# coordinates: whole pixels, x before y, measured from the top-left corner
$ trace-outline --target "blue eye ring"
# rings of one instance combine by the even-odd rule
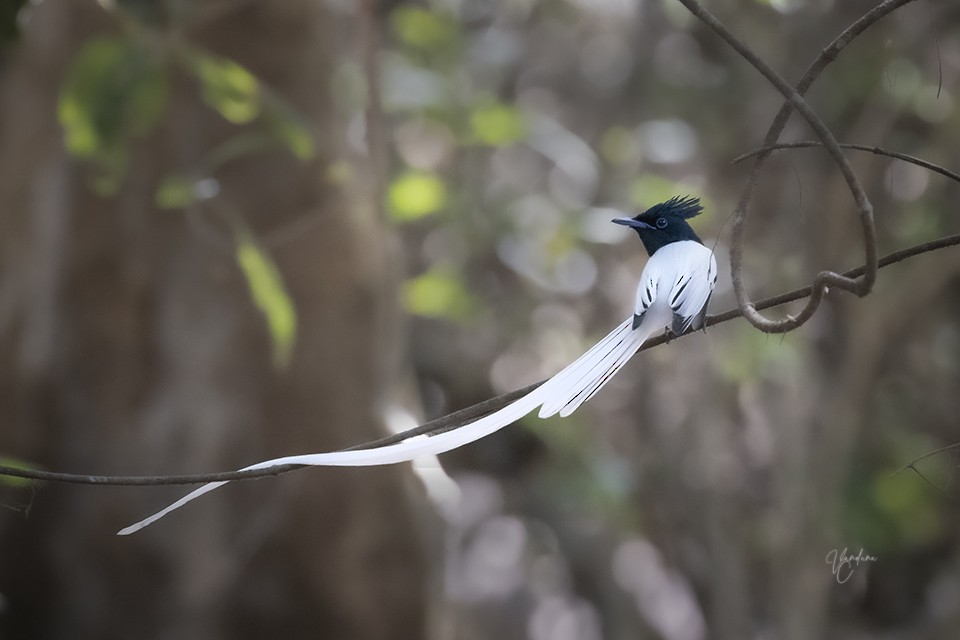
[[[667,227],[668,226],[668,222],[665,218],[661,217],[656,220],[656,227],[659,229],[663,229]]]

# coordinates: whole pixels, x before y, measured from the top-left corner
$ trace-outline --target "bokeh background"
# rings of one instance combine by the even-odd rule
[[[3,0],[0,7],[0,450],[3,463],[82,473],[167,474],[225,470],[274,456],[347,447],[514,389],[557,372],[629,313],[645,256],[639,241],[608,220],[683,193],[702,197],[707,210],[693,225],[716,251],[722,272],[711,310],[731,309],[727,223],[749,166],[730,161],[759,144],[782,99],[764,80],[673,0],[446,0],[378,3],[373,0]],[[596,398],[567,420],[530,420],[442,458],[388,468],[312,470],[226,487],[128,539],[112,534],[185,492],[182,488],[81,487],[0,480],[0,638],[437,638],[519,640],[818,638],[955,638],[960,624],[960,524],[951,481],[957,460],[945,453],[918,465],[924,476],[891,473],[917,456],[960,440],[960,250],[946,249],[885,269],[869,298],[831,294],[812,322],[786,336],[766,336],[739,319],[641,354]],[[960,168],[960,5],[926,0],[907,3],[852,43],[812,88],[808,99],[841,141],[885,147]],[[863,253],[851,197],[825,152],[813,149],[777,153],[763,176],[747,236],[745,279],[754,298],[805,285],[820,269],[858,266]],[[768,63],[793,80],[837,33],[877,3],[871,0],[711,0],[707,5]],[[851,151],[876,210],[881,254],[957,231],[958,184],[909,164]],[[843,550],[870,555],[841,584],[826,558]],[[811,139],[803,121],[793,118],[784,138]]]

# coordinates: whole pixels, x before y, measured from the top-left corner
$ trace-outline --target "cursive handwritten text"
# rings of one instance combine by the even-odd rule
[[[831,565],[831,572],[839,584],[847,583],[854,571],[861,563],[877,561],[877,557],[866,554],[862,547],[856,555],[848,555],[848,548],[844,547],[842,550],[832,549],[826,556],[826,563]]]

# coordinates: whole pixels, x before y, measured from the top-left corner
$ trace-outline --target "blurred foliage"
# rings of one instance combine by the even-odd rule
[[[437,269],[420,275],[409,280],[403,285],[403,298],[406,309],[412,314],[429,318],[445,318],[453,320],[463,320],[470,317],[471,313],[476,307],[476,303],[463,281],[456,273]]]
[[[390,25],[399,42],[408,48],[409,52],[433,55],[440,55],[451,52],[459,41],[459,24],[448,15],[413,6],[401,5],[392,11],[390,18]]]
[[[470,115],[471,141],[492,146],[507,146],[522,140],[525,135],[525,126],[522,115],[516,107],[491,101],[487,103],[477,104]]]
[[[390,41],[381,56],[383,97],[394,151],[387,206],[408,247],[406,270],[417,275],[404,287],[404,304],[415,317],[413,357],[424,384],[443,399],[439,411],[457,408],[555,373],[628,312],[643,258],[634,237],[609,225],[610,218],[686,193],[701,198],[706,211],[692,225],[717,251],[722,275],[711,309],[717,313],[733,305],[726,265],[729,214],[749,166],[728,167],[730,159],[758,144],[781,101],[760,77],[698,24],[678,2],[600,3],[536,0],[517,3],[399,3],[388,14]],[[892,418],[908,404],[902,393],[890,393],[889,405],[858,406],[853,425],[835,425],[822,412],[858,356],[847,354],[858,322],[854,312],[838,303],[799,332],[769,337],[738,321],[636,358],[594,401],[563,423],[527,421],[546,454],[523,465],[515,460],[522,436],[507,433],[476,445],[475,464],[492,457],[507,504],[464,532],[460,558],[466,564],[479,554],[487,524],[515,517],[528,545],[499,595],[512,603],[548,591],[570,605],[559,609],[584,625],[568,636],[544,623],[532,603],[526,638],[601,637],[572,602],[584,597],[603,619],[602,637],[633,637],[636,625],[606,589],[608,580],[629,591],[614,562],[630,537],[641,537],[659,550],[634,572],[637,615],[665,638],[743,637],[776,627],[772,592],[789,594],[797,576],[829,551],[804,528],[831,532],[830,544],[859,547],[894,566],[897,558],[941,545],[957,521],[942,497],[917,478],[889,477],[892,468],[946,438],[936,413],[905,423]],[[955,166],[960,122],[951,92],[958,74],[955,18],[931,40],[928,12],[914,5],[876,25],[836,61],[811,90],[809,100],[842,140],[886,146]],[[824,153],[814,150],[775,154],[760,184],[745,251],[748,287],[757,298],[806,284],[822,267],[859,264],[855,222],[844,217],[849,204]],[[788,78],[799,78],[810,59],[863,8],[810,0],[759,0],[742,6],[715,7],[725,22]],[[951,185],[885,161],[852,155],[877,207],[881,245],[890,249],[956,231],[956,219],[944,215]],[[366,99],[360,66],[345,59],[336,71],[336,102],[346,118],[359,118]],[[490,564],[462,569],[466,607],[497,607],[488,590],[502,558],[491,553]],[[722,633],[716,610],[734,611],[738,590],[716,590],[729,571],[731,584],[744,585],[750,621],[741,634]],[[529,567],[542,560],[533,539],[551,539],[551,561],[578,578],[552,582]],[[837,460],[848,461],[838,495],[817,495]],[[897,351],[890,335],[876,336],[875,349]],[[792,124],[786,139],[811,138],[802,124]],[[480,637],[503,637],[498,627],[481,625]],[[602,540],[587,551],[585,528]],[[883,363],[876,384],[896,374]],[[819,451],[837,437],[840,452]],[[936,84],[941,65],[945,79],[939,99]],[[669,602],[674,619],[657,619]],[[902,371],[923,371],[923,359]],[[893,435],[928,431],[911,440]],[[859,615],[845,608],[836,621]]]
[[[857,310],[926,284],[890,275],[897,267],[881,274],[882,288],[864,301],[831,298],[812,323],[786,337],[762,335],[739,321],[643,355],[571,420],[532,427],[547,456],[519,453],[511,430],[476,446],[509,461],[486,512],[480,499],[449,520],[454,558],[448,575],[466,609],[514,608],[502,615],[530,615],[518,636],[534,638],[634,637],[637,627],[677,638],[721,637],[717,620],[735,609],[751,617],[742,636],[777,634],[776,614],[817,604],[817,597],[786,598],[812,557],[823,558],[821,532],[894,563],[897,558],[928,550],[929,589],[960,590],[949,566],[958,515],[942,497],[916,477],[889,477],[899,463],[960,436],[955,429],[958,348],[940,336],[957,332],[957,292],[945,288],[906,329],[883,325],[864,338]],[[647,3],[527,0],[520,2],[399,2],[384,10],[386,41],[379,54],[384,120],[391,151],[385,207],[405,245],[401,302],[413,317],[411,356],[430,413],[454,409],[554,373],[628,313],[644,257],[634,237],[608,221],[679,194],[702,197],[706,212],[692,223],[705,242],[715,239],[722,276],[711,311],[733,307],[725,263],[727,218],[748,166],[728,167],[730,159],[758,144],[781,101],[763,80],[671,0]],[[194,166],[180,168],[155,187],[158,208],[183,209],[211,196],[205,184],[227,163],[279,146],[305,161],[315,156],[310,122],[237,61],[187,47],[162,55],[132,35],[91,41],[80,52],[63,87],[59,109],[69,150],[98,167],[101,192],[117,191],[130,146],[162,122],[171,67],[195,78],[200,98],[236,130]],[[951,166],[960,165],[960,110],[956,109],[960,30],[953,12],[938,7],[937,37],[930,37],[930,8],[915,3],[870,30],[837,60],[810,91],[809,100],[843,141],[887,146]],[[774,293],[805,284],[822,267],[859,263],[857,225],[845,217],[850,204],[824,154],[813,150],[775,154],[761,183],[745,249],[750,292]],[[811,58],[864,8],[856,4],[807,0],[758,0],[738,6],[714,2],[728,25],[788,78],[798,78]],[[879,159],[852,155],[875,204],[881,246],[891,249],[956,231],[954,184]],[[289,361],[298,328],[296,312],[277,266],[245,226],[235,234],[235,259],[268,326],[278,367]],[[365,109],[370,96],[352,36],[344,38],[328,90],[344,124],[341,144],[359,157],[367,153]],[[869,388],[893,388],[851,408],[853,424],[833,424],[825,398],[838,397],[845,373],[868,358],[855,348],[870,338]],[[808,619],[830,616],[838,637],[870,608],[857,593]],[[337,186],[367,188],[366,177],[340,157],[321,176]],[[840,475],[838,495],[819,495],[817,484]],[[620,574],[624,548],[633,549],[638,569]],[[544,632],[558,619],[583,633]],[[912,619],[925,621],[939,605],[930,600]],[[796,122],[786,138],[811,137]],[[655,619],[661,609],[674,616],[673,627]],[[485,557],[478,549],[490,530],[495,531]],[[490,471],[466,456],[466,471]],[[505,539],[521,550],[504,560]],[[878,596],[883,604],[904,599],[894,593]],[[940,487],[953,471],[931,476]],[[623,607],[627,584],[639,585]]]
[[[197,80],[202,100],[230,123],[238,127],[236,133],[210,152],[195,166],[167,176],[156,186],[154,200],[159,209],[182,209],[217,193],[202,193],[219,168],[229,162],[279,146],[306,162],[315,155],[314,139],[303,116],[286,101],[262,85],[252,73],[238,62],[178,43],[171,52],[142,37],[140,32],[132,29],[122,36],[94,38],[84,44],[63,83],[57,110],[68,152],[91,163],[96,170],[90,185],[102,196],[117,194],[126,172],[130,145],[155,131],[166,113],[169,85],[175,66]],[[296,334],[296,313],[276,266],[258,247],[249,229],[235,234],[237,262],[247,280],[253,300],[266,319],[274,345],[274,361],[281,368],[289,361]],[[411,216],[410,207],[423,206],[415,184],[412,193],[401,199],[401,212]],[[434,209],[442,204],[443,184],[436,183],[433,190]]]
[[[273,356],[275,367],[285,368],[289,363],[296,337],[297,327],[297,318],[294,305],[284,286],[282,277],[275,263],[258,245],[246,229],[238,228],[236,232],[236,259],[246,278],[250,290],[251,298],[266,319],[273,344]]]
[[[790,334],[776,336],[760,333],[744,323],[728,330],[724,340],[719,342],[711,342],[709,347],[714,353],[716,372],[731,382],[742,383],[753,380],[774,378],[780,372],[801,370],[805,364],[802,349],[806,346],[802,340]]]
[[[252,73],[234,61],[212,55],[193,52],[188,58],[190,66],[200,83],[203,100],[228,121],[238,125],[249,123],[260,114],[261,102],[259,83]]]
[[[857,542],[876,554],[893,554],[919,549],[936,542],[945,534],[945,519],[943,515],[944,498],[923,481],[909,474],[892,477],[893,467],[874,471],[863,469],[850,475],[844,510],[842,514],[841,525],[846,539]]]
[[[678,194],[688,195],[700,198],[705,211],[700,215],[709,216],[713,211],[712,203],[694,187],[677,182],[655,175],[643,175],[638,177],[631,183],[630,194],[630,201],[638,207],[647,207],[652,203],[663,202]]]
[[[59,119],[63,127],[67,149],[76,157],[93,161],[99,172],[94,184],[100,193],[111,194],[117,190],[126,168],[126,148],[129,139],[147,135],[155,128],[166,108],[168,89],[168,75],[162,60],[136,40],[119,37],[95,38],[85,44],[72,65],[61,91],[58,108]]]
[[[422,172],[406,172],[396,177],[389,186],[388,196],[392,217],[396,220],[401,222],[412,221],[437,212],[446,204],[446,189],[444,183],[433,174]]]
[[[16,469],[27,470],[40,470],[37,466],[21,459],[0,455],[0,465]],[[16,489],[29,487],[35,485],[36,481],[29,479],[11,476],[4,476],[0,475],[0,485],[4,485]]]
[[[164,178],[160,185],[157,188],[155,195],[155,205],[162,209],[181,209],[193,203],[196,199],[194,182],[182,176],[172,175]]]
[[[267,92],[263,99],[262,114],[267,131],[300,160],[307,161],[315,158],[315,143],[306,121],[292,106],[271,92]]]
[[[0,53],[3,47],[18,37],[20,32],[20,27],[19,22],[21,17],[21,13],[27,5],[30,0],[6,0],[0,3]]]
[[[111,195],[119,188],[125,172],[129,143],[155,130],[165,112],[171,69],[166,55],[132,36],[96,38],[85,44],[63,84],[58,109],[67,148],[73,155],[92,162],[98,171],[93,184],[101,194]],[[256,144],[249,144],[250,136],[239,131],[235,140],[228,140],[201,164],[205,172],[214,172],[223,162],[279,144],[302,160],[310,160],[314,154],[314,142],[303,117],[285,101],[263,88],[252,73],[234,61],[202,52],[194,48],[186,48],[175,59],[184,61],[184,68],[198,79],[202,99],[227,121],[236,125],[248,125],[261,118],[267,137],[253,136]],[[162,199],[166,208],[173,204],[168,190]]]

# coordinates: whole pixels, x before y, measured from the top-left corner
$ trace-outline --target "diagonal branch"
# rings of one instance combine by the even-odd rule
[[[51,472],[34,469],[25,469],[0,465],[0,475],[50,482],[99,485],[176,485],[238,480],[276,476],[301,468],[306,465],[279,465],[263,469],[187,475],[143,476],[113,476]],[[388,445],[422,435],[433,435],[453,429],[503,407],[540,386],[544,380],[523,388],[498,396],[425,423],[415,428],[354,446],[349,449],[365,449]],[[903,261],[915,256],[954,246],[960,245],[960,234],[954,234],[888,254],[878,261],[878,267],[883,268]],[[759,311],[809,297],[813,291],[812,285],[757,301],[754,306]],[[738,307],[706,318],[706,326],[714,326],[731,320],[743,315]],[[638,351],[643,351],[667,343],[664,335],[646,341]],[[865,265],[843,272],[843,276],[849,278],[860,278],[868,269]],[[693,332],[688,332],[674,339],[681,338]]]

